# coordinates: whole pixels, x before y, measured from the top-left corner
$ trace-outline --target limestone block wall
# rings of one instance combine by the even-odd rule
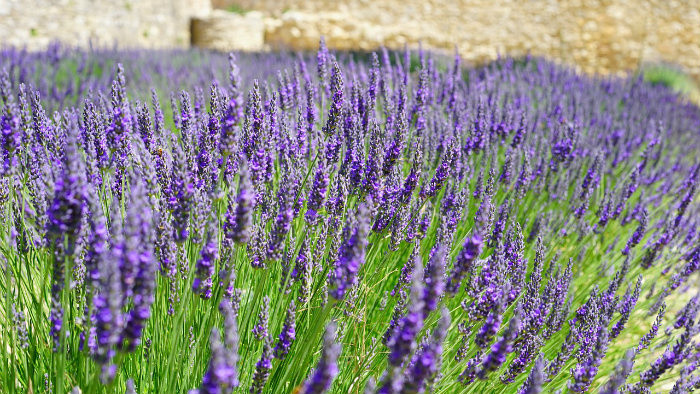
[[[91,42],[96,45],[110,46],[116,43],[122,47],[181,47],[190,45],[190,20],[193,16],[210,14],[211,10],[211,0],[0,0],[0,45],[10,45],[25,46],[29,49],[39,49],[45,47],[54,39],[74,45],[86,46]]]
[[[528,53],[547,56],[578,67],[587,72],[625,72],[647,62],[668,62],[678,64],[696,78],[700,78],[700,0],[0,0],[0,45],[17,45],[39,50],[55,39],[74,45],[118,45],[122,47],[184,47],[190,44],[220,50],[316,49],[321,36],[325,36],[328,46],[337,49],[376,49],[382,45],[392,48],[416,47],[420,41],[425,48],[449,51],[456,49],[467,62],[482,63],[496,58],[499,54],[520,55]],[[212,3],[214,8],[233,9],[238,13],[212,10]]]
[[[696,77],[700,77],[700,0],[321,0],[212,0],[215,7],[262,11],[266,16],[266,43],[273,48],[315,49],[321,35],[325,36],[328,46],[340,49],[373,49],[383,44],[391,47],[416,46],[419,41],[426,47],[451,51],[456,46],[464,59],[478,63],[494,59],[499,54],[525,54],[544,55],[575,65],[588,72],[623,72],[637,67],[640,63],[665,61],[679,64]]]

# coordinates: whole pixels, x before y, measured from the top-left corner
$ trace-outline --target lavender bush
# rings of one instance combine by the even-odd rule
[[[0,203],[2,270],[0,392],[167,393],[358,393],[566,393],[685,393],[700,388],[699,297],[696,272],[700,267],[697,198],[700,110],[664,87],[645,84],[639,77],[589,77],[539,58],[503,59],[482,68],[464,69],[458,61],[420,52],[361,54],[331,53],[322,42],[318,54],[240,54],[232,56],[196,51],[81,51],[55,46],[37,53],[5,48],[0,57],[0,121],[2,152]]]

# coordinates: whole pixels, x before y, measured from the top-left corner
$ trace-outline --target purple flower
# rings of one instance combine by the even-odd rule
[[[239,123],[243,117],[243,101],[241,89],[241,81],[238,67],[235,63],[236,59],[232,52],[229,56],[229,76],[230,88],[228,92],[228,98],[224,112],[224,116],[222,120],[221,130],[220,147],[222,155],[231,155],[235,144],[235,140],[239,132]]]
[[[589,357],[582,361],[571,371],[572,379],[568,386],[571,391],[580,393],[587,392],[596,375],[597,375],[598,369],[608,347],[609,339],[607,327],[601,326],[598,331],[594,350]]]
[[[1,169],[3,175],[7,175],[12,171],[17,169],[18,159],[18,151],[21,147],[22,141],[22,133],[20,129],[20,120],[19,111],[14,101],[8,98],[4,104],[4,113],[0,114],[0,139],[2,142],[2,155],[4,159],[3,165]]]
[[[657,380],[667,371],[682,362],[686,357],[688,353],[687,347],[690,343],[691,336],[697,332],[693,329],[694,321],[689,321],[685,328],[685,331],[674,345],[673,347],[669,348],[651,364],[651,366],[640,374],[640,381],[633,387],[632,392],[638,392],[652,387]]]
[[[274,356],[282,361],[288,353],[291,346],[296,337],[295,326],[295,310],[296,312],[294,301],[291,301],[290,306],[288,307],[283,327],[281,333],[280,333],[278,342],[274,349]]]
[[[541,355],[536,361],[532,369],[530,374],[518,392],[518,394],[538,394],[542,392],[543,388],[544,378],[544,360]]]
[[[328,64],[330,57],[328,49],[325,42],[325,37],[321,36],[319,44],[319,48],[317,52],[317,70],[319,79],[323,85],[327,82]]]
[[[631,248],[635,247],[641,241],[645,234],[648,221],[647,214],[646,210],[642,210],[641,217],[639,221],[639,226],[635,230],[632,236],[631,236],[622,252],[625,256],[629,254]]]
[[[431,255],[426,270],[424,279],[425,285],[423,292],[423,318],[427,317],[429,313],[435,310],[440,299],[443,295],[445,288],[445,264],[447,248],[437,243],[431,251]]]
[[[51,294],[50,333],[54,341],[55,348],[58,349],[61,341],[59,337],[63,324],[63,307],[61,303],[61,293],[64,289],[66,268],[72,269],[69,264],[70,259],[75,253],[79,233],[81,229],[87,196],[85,175],[82,157],[78,151],[77,141],[78,137],[77,121],[73,118],[68,120],[67,131],[67,139],[63,154],[61,173],[54,185],[54,198],[47,212],[48,221],[46,231],[47,243],[53,246],[54,253]]]
[[[184,151],[176,144],[174,155],[175,164],[171,176],[171,188],[169,205],[172,210],[173,220],[173,237],[176,243],[181,244],[189,237],[189,225],[190,213],[193,204],[194,190],[194,185],[191,181],[187,162]]]
[[[619,305],[618,309],[621,316],[619,320],[614,324],[610,330],[610,338],[613,339],[619,335],[623,329],[639,297],[641,288],[642,276],[640,275],[632,293],[631,294],[629,288]]]
[[[397,161],[403,152],[404,139],[408,128],[404,113],[400,111],[396,128],[393,132],[393,136],[385,148],[386,153],[383,161],[382,176],[388,176],[391,172]]]
[[[240,180],[238,190],[238,194],[235,201],[235,209],[230,202],[225,218],[223,229],[225,238],[236,243],[245,244],[250,240],[253,221],[253,211],[255,203],[255,198],[247,169],[243,168],[240,174]]]
[[[521,331],[521,336],[526,337],[516,347],[516,357],[511,361],[506,370],[500,378],[503,383],[510,383],[514,381],[516,377],[520,375],[537,355],[543,343],[542,339],[537,335],[529,335]]]
[[[265,337],[263,345],[263,351],[259,360],[256,364],[252,384],[249,391],[252,394],[262,394],[270,374],[272,367],[272,351],[269,337]]]
[[[202,384],[197,392],[198,394],[213,393],[222,393],[229,392],[233,389],[239,386],[238,374],[236,366],[238,359],[238,344],[239,340],[235,314],[231,306],[230,302],[221,302],[220,309],[224,318],[224,340],[222,344],[217,328],[213,328],[210,336],[211,355],[208,368],[202,380]]]
[[[323,204],[328,186],[329,180],[324,158],[322,158],[319,163],[315,173],[313,182],[307,201],[307,210],[305,214],[305,218],[308,223],[312,225],[316,223],[318,211]]]
[[[676,320],[673,325],[673,329],[678,329],[685,326],[685,325],[694,320],[700,307],[698,300],[698,296],[695,296],[687,303],[685,307],[678,312]]]
[[[214,328],[211,333],[210,339],[211,355],[208,368],[202,379],[202,383],[197,393],[200,394],[219,394],[229,392],[234,386],[230,385],[232,381],[237,381],[236,376],[236,371],[235,367],[228,364],[226,355],[228,351],[221,342],[218,330]]]
[[[177,273],[177,249],[173,236],[172,220],[166,213],[158,212],[156,221],[157,225],[156,232],[155,248],[160,265],[160,271],[162,275],[173,280]]]
[[[420,146],[416,146],[411,168],[403,183],[399,197],[399,201],[403,204],[408,204],[412,197],[421,175],[423,161],[422,150]]]
[[[518,336],[520,328],[520,311],[516,309],[514,316],[510,319],[509,324],[505,332],[491,347],[490,352],[485,355],[476,371],[476,375],[479,379],[484,380],[488,378],[489,373],[498,369],[505,361],[509,353],[511,353],[513,349],[512,344],[516,337]]]
[[[362,203],[354,216],[358,222],[354,225],[347,224],[344,233],[344,241],[338,253],[338,258],[333,272],[332,287],[331,295],[338,300],[342,300],[348,290],[356,284],[358,280],[357,275],[361,266],[364,262],[367,239],[369,232],[369,208],[368,203]]]
[[[99,289],[93,297],[94,314],[92,319],[95,327],[96,347],[93,357],[102,368],[102,378],[104,382],[111,381],[116,370],[111,361],[115,353],[114,347],[118,344],[123,326],[124,318],[122,311],[124,294],[122,290],[122,283],[119,266],[122,255],[122,250],[119,246],[124,236],[121,224],[119,207],[116,198],[112,207],[112,226],[110,230],[112,238],[110,251],[98,264],[100,275]]]
[[[199,295],[203,299],[207,299],[211,298],[212,294],[213,275],[214,275],[216,263],[219,258],[218,237],[218,233],[215,224],[210,224],[207,234],[207,240],[203,249],[201,250],[200,257],[197,261],[195,271],[195,278],[193,282],[192,289],[194,293]]]
[[[267,296],[265,296],[259,312],[256,325],[253,327],[252,332],[257,340],[262,340],[269,336],[268,329],[270,298]]]
[[[408,304],[408,310],[397,322],[393,330],[389,334],[387,345],[390,351],[388,358],[391,365],[397,367],[401,365],[406,357],[411,354],[416,347],[416,342],[417,336],[423,326],[424,314],[424,288],[423,283],[424,279],[422,266],[419,259],[416,259],[414,264],[410,300]]]
[[[99,264],[108,251],[108,240],[109,236],[106,221],[101,203],[97,194],[94,190],[90,191],[88,200],[90,201],[90,216],[89,220],[90,226],[90,234],[88,240],[88,246],[84,261],[85,266],[88,277],[89,288],[93,289],[99,285],[100,277]]]
[[[455,150],[454,141],[451,141],[445,151],[442,160],[433,177],[421,191],[421,197],[426,198],[430,198],[436,196],[439,192],[447,179],[450,175],[450,171],[453,166],[455,158]]]
[[[153,242],[152,213],[147,200],[143,183],[140,179],[132,177],[131,186],[131,201],[127,209],[126,216],[127,217],[125,231],[129,247],[125,257],[137,254],[133,286],[130,292],[132,296],[132,308],[126,317],[125,325],[123,333],[123,341],[127,343],[126,350],[133,351],[140,343],[145,322],[150,316],[150,308],[155,299],[156,276],[157,264],[153,255]],[[137,247],[132,250],[131,245],[135,246],[133,242],[139,243]]]
[[[269,233],[269,239],[266,256],[268,260],[278,260],[282,257],[285,239],[291,228],[291,223],[294,216],[293,203],[296,187],[295,182],[284,178],[282,182],[287,184],[281,187],[277,194],[278,204],[278,211]]]
[[[508,291],[508,287],[507,287],[500,290],[499,299],[489,313],[486,318],[483,324],[477,333],[474,340],[477,345],[481,348],[485,348],[491,341],[498,331],[502,322]]]
[[[338,372],[337,360],[341,352],[341,345],[335,342],[334,339],[336,328],[334,323],[329,323],[325,330],[322,353],[318,363],[312,375],[308,377],[299,394],[319,394],[327,392],[330,388],[333,381]]]
[[[435,377],[439,370],[441,364],[442,352],[442,344],[447,334],[451,322],[449,312],[444,306],[441,312],[441,318],[428,343],[413,356],[410,363],[406,380],[404,382],[403,390],[407,392],[420,392],[425,389],[426,382]]]
[[[130,153],[130,137],[133,130],[133,120],[131,115],[131,111],[126,94],[126,83],[122,64],[118,64],[115,79],[112,83],[112,89],[111,93],[112,103],[112,116],[111,123],[107,128],[105,132],[110,150],[113,152],[112,160],[115,164],[115,172],[112,186],[112,190],[118,199],[121,199],[123,189],[123,179],[126,174],[126,170],[128,162],[128,157]]]
[[[327,121],[323,128],[323,132],[328,136],[334,134],[340,122],[341,115],[344,102],[343,93],[344,86],[343,85],[343,75],[337,62],[334,62],[332,71],[330,88],[332,96],[330,108]]]
[[[460,374],[458,378],[458,381],[465,385],[468,385],[475,381],[476,375],[476,371],[478,366],[481,361],[481,354],[482,356],[481,350],[478,350],[474,357],[469,360],[466,365],[464,369]]]
[[[476,233],[466,239],[450,273],[449,279],[447,285],[447,290],[452,294],[456,294],[459,290],[462,281],[466,274],[470,271],[472,266],[481,253],[483,246],[483,240],[480,234]]]

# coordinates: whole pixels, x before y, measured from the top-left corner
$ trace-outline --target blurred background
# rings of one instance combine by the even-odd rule
[[[700,0],[675,1],[671,0],[297,0],[0,0],[0,44],[25,47],[30,50],[45,48],[53,41],[79,46],[116,46],[124,48],[162,48],[195,46],[223,51],[240,50],[315,50],[322,35],[330,48],[346,50],[374,50],[383,45],[389,48],[419,47],[451,53],[456,50],[467,64],[482,64],[502,56],[537,55],[557,60],[589,73],[621,73],[643,70],[648,78],[660,80],[697,93],[697,81],[700,77]]]

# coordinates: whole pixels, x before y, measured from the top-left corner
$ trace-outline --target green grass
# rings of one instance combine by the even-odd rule
[[[641,72],[645,81],[653,85],[662,85],[667,87],[686,96],[695,104],[700,105],[700,86],[696,80],[686,73],[676,67],[665,65],[652,65],[641,68]]]
[[[244,15],[249,12],[249,10],[244,8],[239,5],[235,4],[230,4],[226,9],[226,11],[237,14],[242,15]]]

